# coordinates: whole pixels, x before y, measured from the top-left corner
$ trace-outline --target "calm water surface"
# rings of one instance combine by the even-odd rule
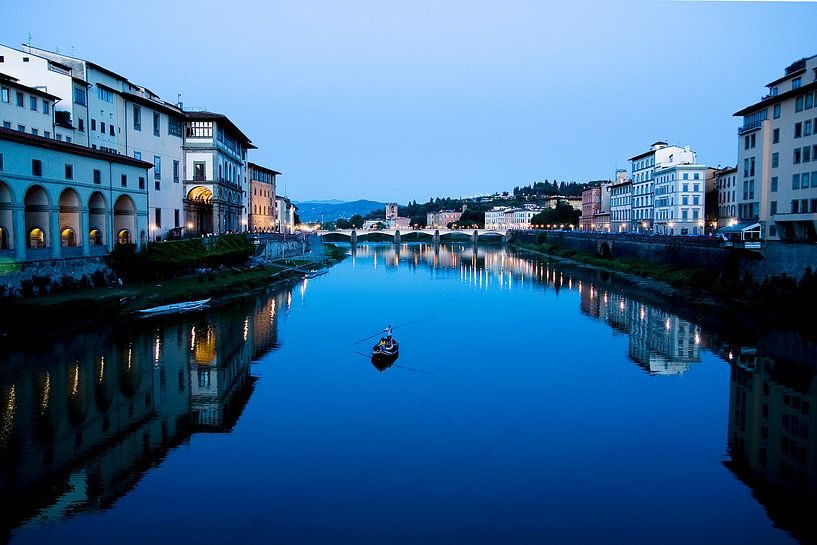
[[[496,247],[460,245],[364,245],[326,275],[225,307],[191,315],[133,321],[126,326],[102,326],[65,336],[54,342],[6,348],[0,357],[0,483],[3,537],[10,543],[304,543],[795,543],[814,539],[817,486],[817,397],[811,357],[793,334],[733,343],[724,332],[704,330],[694,319],[601,273],[558,265]],[[379,372],[364,355],[371,343],[351,344],[391,324],[415,322],[395,330],[402,352],[394,366]]]

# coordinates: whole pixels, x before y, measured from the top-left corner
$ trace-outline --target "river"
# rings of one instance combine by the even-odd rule
[[[493,246],[410,244],[365,244],[323,276],[276,289],[247,300],[193,314],[126,321],[23,342],[7,341],[0,355],[0,485],[2,538],[11,543],[304,543],[798,543],[815,539],[817,484],[817,385],[807,344],[785,331],[737,342],[717,327],[698,324],[694,314],[599,271],[548,262],[546,258]],[[374,340],[352,344],[383,329],[391,322],[402,351],[393,366],[380,371],[365,356]]]

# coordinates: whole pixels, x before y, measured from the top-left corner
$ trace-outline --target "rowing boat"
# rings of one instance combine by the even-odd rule
[[[210,298],[207,299],[170,304],[139,310],[138,313],[145,315],[151,315],[168,313],[183,312],[199,309],[209,302]]]

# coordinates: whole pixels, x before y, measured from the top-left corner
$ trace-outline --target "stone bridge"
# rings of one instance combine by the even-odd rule
[[[357,230],[353,229],[341,230],[328,230],[316,231],[319,236],[334,236],[346,238],[353,244],[375,238],[391,237],[394,243],[401,243],[403,238],[407,236],[419,240],[429,239],[437,245],[443,238],[454,241],[467,239],[472,242],[477,242],[481,240],[495,240],[506,241],[507,232],[493,229],[463,229],[459,230],[447,229],[426,229],[407,229],[402,232],[398,229],[368,230]]]

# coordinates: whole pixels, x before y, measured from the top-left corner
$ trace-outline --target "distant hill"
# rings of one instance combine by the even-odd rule
[[[298,207],[298,213],[302,222],[325,221],[330,221],[340,217],[348,219],[355,214],[365,215],[374,210],[381,209],[385,209],[385,203],[367,200],[361,200],[346,202],[332,199],[334,200],[322,200],[295,202]]]

